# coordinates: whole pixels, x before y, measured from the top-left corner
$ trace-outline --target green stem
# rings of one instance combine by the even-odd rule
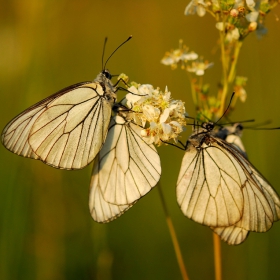
[[[224,110],[224,102],[227,94],[228,88],[228,81],[227,77],[228,61],[226,57],[225,44],[225,17],[222,17],[223,21],[223,29],[220,33],[221,52],[221,56],[223,72],[223,89],[220,95],[220,93],[219,92],[218,98],[221,102],[220,108],[217,116],[216,117],[218,118],[223,114]]]
[[[220,97],[221,104],[219,112],[219,116],[221,116],[224,112],[226,98],[228,91],[229,86],[233,84],[236,74],[236,67],[240,51],[240,50],[242,46],[242,42],[241,41],[237,41],[234,47],[234,51],[233,56],[231,62],[232,62],[231,65],[228,76],[224,77],[223,91]],[[236,100],[237,97],[234,97],[235,101],[231,104],[235,104]]]
[[[197,92],[196,94],[195,85],[194,87],[195,83],[193,82],[192,75],[188,72],[187,72],[189,80],[190,80],[191,89],[192,97],[196,110],[197,110],[198,106],[199,106],[198,103]]]
[[[159,191],[159,193],[161,201],[164,211],[166,219],[167,224],[172,241],[177,259],[178,264],[181,272],[182,278],[184,280],[189,280],[186,269],[184,263],[181,251],[177,237],[172,221],[172,220],[169,214],[168,210],[162,191],[160,183],[158,183],[157,188]]]
[[[228,77],[228,82],[231,83],[234,81],[236,72],[236,67],[240,51],[240,50],[242,46],[242,41],[238,41],[235,46],[232,62],[230,71]]]

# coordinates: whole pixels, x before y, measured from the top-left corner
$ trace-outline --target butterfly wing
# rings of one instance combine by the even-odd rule
[[[223,226],[229,226],[239,221],[242,215],[243,203],[243,199],[242,192],[240,187],[241,183],[244,178],[240,178],[239,173],[240,169],[239,165],[233,157],[218,147],[208,147],[204,142],[200,149],[196,149],[191,142],[188,142],[188,146],[183,159],[176,189],[177,199],[183,213],[189,218],[195,221],[212,227]]]
[[[35,122],[41,114],[46,108],[47,104],[61,95],[69,91],[78,86],[85,84],[86,83],[81,83],[69,87],[62,90],[56,93],[37,103],[24,111],[17,116],[6,125],[2,133],[2,142],[5,147],[9,150],[21,156],[37,159],[39,158],[32,150],[29,144],[28,139],[31,129]]]
[[[127,210],[143,196],[153,188],[159,180],[161,172],[160,159],[153,145],[149,145],[144,141],[140,135],[141,129],[140,127],[130,122],[126,122],[122,117],[118,116],[112,119],[110,127],[106,141],[103,147],[95,161],[90,188],[90,198],[89,203],[90,211],[94,219],[99,222],[107,222],[113,220]]]
[[[240,227],[233,225],[235,226],[211,228],[213,231],[220,236],[221,239],[226,242],[230,245],[238,245],[245,241],[249,234],[249,231],[246,230]]]
[[[41,160],[47,164],[57,168],[68,169],[79,169],[84,167],[92,161],[101,148],[105,140],[111,115],[112,105],[106,98],[104,88],[100,82],[86,82],[71,86],[49,97],[26,110],[10,122],[5,128],[2,134],[2,141],[4,145],[8,149],[16,154]]]
[[[241,237],[236,239],[239,240],[246,238],[246,231],[254,231],[263,232],[268,230],[272,225],[273,221],[278,220],[280,216],[279,207],[279,197],[267,181],[260,174],[242,155],[234,146],[214,137],[207,135],[209,143],[200,140],[198,136],[194,136],[188,144],[188,148],[184,157],[178,180],[177,189],[177,200],[184,214],[195,221],[214,228],[222,228],[232,226],[236,226],[225,231],[224,236],[229,236],[231,231],[236,237],[238,234],[238,228],[242,228]],[[222,232],[222,229],[217,229],[216,232]]]
[[[92,217],[96,222],[105,223],[109,222],[115,219],[121,215],[130,208],[138,201],[136,201],[133,203],[125,205],[119,205],[110,203],[105,200],[101,188],[101,180],[99,172],[100,172],[102,159],[100,158],[100,154],[98,154],[95,160],[92,175],[90,186],[89,201],[89,206]]]
[[[237,226],[247,230],[259,232],[265,232],[270,229],[274,221],[279,220],[280,216],[280,199],[277,193],[265,178],[254,168],[252,164],[243,157],[240,153],[236,152],[235,148],[229,144],[225,142],[221,142],[218,140],[229,152],[233,154],[240,164],[242,168],[242,170],[246,176],[246,181],[242,184],[242,189],[244,200],[244,205],[242,219],[236,224]]]
[[[252,180],[247,182],[243,189],[244,199],[244,206],[243,215],[241,219],[234,225],[227,227],[220,227],[212,228],[213,231],[221,237],[221,239],[231,245],[237,245],[245,241],[248,236],[249,231],[265,232],[271,228],[272,224],[280,219],[280,201],[279,197],[276,192],[264,178],[260,174],[256,169],[251,166],[250,168],[252,172],[251,174]],[[271,208],[272,216],[267,208],[268,207],[267,202]],[[267,203],[264,204],[263,205],[262,197],[265,198]]]
[[[252,231],[263,232],[268,230],[271,226],[273,222],[279,220],[279,198],[276,192],[264,178],[260,174],[247,160],[247,155],[240,137],[241,135],[242,127],[238,124],[228,127],[224,127],[214,134],[216,136],[231,144],[226,146],[245,167],[247,167],[247,171],[252,179],[245,184],[246,188],[243,188],[244,196],[244,205],[252,205],[249,207],[244,207],[244,211],[241,220],[234,225],[227,227],[220,227],[212,228],[214,232],[218,234],[221,238],[224,241],[231,245],[237,245],[245,241],[249,234],[249,230]],[[263,215],[257,210],[262,208],[258,207],[253,198],[257,198],[260,194],[256,194],[259,188],[269,204],[273,214],[273,220],[269,220],[264,224],[265,218],[259,224],[259,219],[255,215]],[[237,153],[234,149],[238,149]]]

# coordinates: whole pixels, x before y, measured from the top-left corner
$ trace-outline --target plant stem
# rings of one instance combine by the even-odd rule
[[[225,42],[221,43],[221,55],[223,67],[223,88],[222,93],[219,99],[221,102],[221,104],[219,112],[219,116],[221,116],[224,112],[226,96],[227,96],[229,86],[233,83],[236,75],[236,67],[241,47],[242,47],[242,43],[241,41],[237,41],[234,47],[234,52],[232,58],[232,60],[228,59],[227,59],[229,64],[231,62],[230,70],[228,76],[227,73],[228,65],[224,65],[224,63],[227,64],[226,61],[226,57],[223,57],[226,55],[224,47],[224,43]],[[222,35],[221,38],[222,40]]]
[[[217,118],[220,118],[224,111],[224,104],[228,89],[228,85],[227,72],[228,67],[227,63],[228,59],[226,58],[225,45],[225,21],[223,16],[223,29],[220,33],[221,52],[221,56],[223,72],[223,89],[221,94],[219,94],[218,98],[221,102],[220,108],[218,113]]]
[[[177,237],[172,221],[172,220],[169,214],[165,200],[163,194],[160,183],[158,183],[157,188],[158,188],[161,201],[164,211],[166,219],[167,224],[171,238],[175,252],[177,259],[178,264],[181,272],[182,278],[184,280],[189,280],[186,269],[184,263],[181,251]]]
[[[214,255],[215,273],[215,280],[222,280],[222,272],[221,255],[221,245],[220,238],[217,234],[213,232],[213,237],[214,251]]]
[[[197,111],[198,105],[199,107],[197,93],[195,89],[195,84],[192,77],[190,73],[186,73],[188,74],[188,77],[190,82],[191,88],[192,98],[196,109]]]
[[[236,71],[236,67],[240,51],[242,45],[242,41],[237,41],[235,46],[234,51],[231,67],[228,77],[228,82],[231,83],[234,81]]]

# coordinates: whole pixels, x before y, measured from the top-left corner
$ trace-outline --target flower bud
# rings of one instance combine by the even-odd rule
[[[230,12],[230,15],[233,17],[237,17],[239,13],[240,12],[236,9],[232,9]]]
[[[248,30],[251,32],[256,30],[257,26],[257,22],[251,22],[248,27]]]

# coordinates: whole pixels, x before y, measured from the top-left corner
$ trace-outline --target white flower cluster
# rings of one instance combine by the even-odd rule
[[[189,65],[187,66],[186,70],[189,72],[194,73],[198,76],[200,76],[204,75],[206,69],[207,69],[213,66],[215,64],[213,63],[209,63],[208,61],[204,61],[201,59],[197,59],[199,60],[194,61]]]
[[[182,40],[179,40],[179,48],[174,50],[169,51],[171,52],[166,52],[165,55],[161,61],[162,64],[170,66],[168,65],[170,65],[172,69],[176,69],[178,64],[180,63],[182,68],[185,68],[185,66],[188,61],[192,61],[197,59],[199,57],[198,56],[195,52],[189,51],[189,49],[184,45]]]
[[[192,0],[187,6],[185,9],[184,14],[187,15],[192,15],[196,13],[198,14],[198,16],[202,17],[206,14],[206,10],[207,4],[203,1],[205,0]]]
[[[130,111],[126,117],[143,128],[141,134],[144,140],[149,144],[155,144],[159,146],[163,143],[173,140],[176,144],[180,133],[185,130],[186,122],[186,116],[184,103],[180,100],[171,100],[171,95],[166,86],[165,92],[161,92],[159,88],[154,89],[152,85],[146,84],[141,85],[132,82],[128,90],[129,92],[122,103],[130,109]]]
[[[259,36],[265,34],[266,30],[263,24],[265,15],[269,13],[270,10],[276,7],[279,2],[278,0],[213,0],[209,1],[203,0],[191,0],[185,9],[184,14],[187,15],[191,15],[196,13],[201,17],[205,15],[207,11],[214,16],[218,22],[217,22],[216,26],[218,30],[226,32],[226,41],[230,43],[241,40],[251,32],[256,31]],[[246,21],[243,21],[245,17]]]
[[[209,63],[208,61],[204,61],[202,57],[200,57],[194,52],[192,52],[188,51],[188,46],[187,48],[184,44],[183,46],[183,40],[179,39],[179,48],[165,53],[165,55],[161,61],[162,64],[166,65],[170,65],[172,69],[176,69],[179,63],[181,65],[181,69],[185,69],[185,70],[198,76],[200,76],[204,75],[206,69],[207,69],[213,66],[213,63]]]

